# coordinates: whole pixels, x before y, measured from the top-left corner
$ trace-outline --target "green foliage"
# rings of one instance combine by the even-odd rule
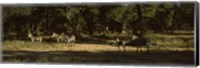
[[[192,3],[180,3],[182,4],[178,5],[175,3],[166,3],[158,4],[154,3],[148,4],[149,3],[146,3],[142,4],[129,4],[107,5],[87,5],[77,6],[73,5],[69,6],[61,6],[57,7],[53,6],[40,6],[42,7],[34,6],[22,6],[18,5],[10,7],[8,6],[4,6],[3,9],[3,19],[4,17],[3,23],[5,36],[11,32],[15,32],[16,33],[16,37],[20,38],[22,36],[26,36],[27,32],[29,31],[36,35],[50,34],[53,32],[62,33],[60,32],[71,33],[75,33],[77,34],[81,32],[83,33],[87,33],[91,35],[92,35],[96,32],[99,33],[103,33],[105,34],[118,32],[121,33],[124,31],[129,30],[133,32],[131,33],[137,33],[137,31],[144,32],[148,31],[163,32],[169,32],[167,31],[173,32],[173,30],[193,30],[194,24],[193,26],[194,18],[194,4]]]

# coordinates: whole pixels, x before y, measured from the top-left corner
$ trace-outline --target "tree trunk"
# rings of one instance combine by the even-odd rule
[[[141,32],[143,32],[142,27],[143,27],[142,22],[142,14],[141,5],[136,5],[136,10],[137,10],[136,14],[137,12],[137,17],[136,21],[137,25],[136,23],[133,27],[133,34],[136,34],[138,36],[143,36]],[[135,27],[137,28],[134,28]]]
[[[90,11],[89,10],[89,9],[84,10],[80,9],[80,12],[86,22],[87,29],[90,35],[92,36],[94,31],[93,28],[94,24],[92,16]]]

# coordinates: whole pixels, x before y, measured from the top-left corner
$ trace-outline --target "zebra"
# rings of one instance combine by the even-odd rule
[[[124,51],[127,50],[125,48],[125,44],[128,42],[124,41],[123,41],[118,38],[116,38],[116,42],[118,49],[119,50],[120,50],[120,46],[122,46]]]
[[[139,48],[142,53],[142,46],[145,46],[147,48],[147,52],[149,52],[149,40],[146,38],[137,38],[139,39],[132,40],[128,43],[126,43],[132,46],[134,46],[134,44],[137,48],[137,53],[139,50]]]
[[[132,46],[136,46],[137,48],[137,52],[140,50],[142,53],[142,46],[146,46],[147,48],[147,52],[149,52],[149,40],[146,38],[134,36],[130,39],[132,40],[121,40],[118,38],[116,39],[117,43],[116,41],[118,47],[118,51],[121,45],[123,47],[123,51],[126,51],[126,46],[128,45]]]
[[[76,38],[76,37],[77,36],[73,35],[69,37],[68,36],[67,42],[68,46],[75,46]]]
[[[54,32],[51,37],[57,39],[55,40],[59,43],[64,42],[66,42],[68,38],[68,36],[63,33],[60,35],[58,35],[58,34]]]
[[[33,42],[37,41],[42,42],[43,41],[43,37],[41,36],[33,36],[32,33],[29,33],[28,36],[31,40]]]

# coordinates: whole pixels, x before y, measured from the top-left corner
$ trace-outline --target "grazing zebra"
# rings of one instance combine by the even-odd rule
[[[139,48],[142,53],[142,46],[146,47],[147,48],[147,52],[149,52],[149,43],[148,39],[144,38],[137,38],[139,39],[132,40],[128,43],[127,44],[132,46],[136,46],[137,48],[137,53],[139,50]]]
[[[75,35],[70,36],[67,40],[67,42],[68,46],[75,46],[76,39]]]
[[[127,50],[125,48],[125,44],[128,42],[124,41],[123,41],[118,38],[116,40],[116,45],[117,43],[118,50],[120,50],[120,46],[122,46],[124,51]]]
[[[43,38],[42,36],[34,36],[30,33],[29,32],[28,36],[31,40],[33,42],[37,41],[42,42]]]
[[[120,46],[124,46],[123,47],[124,52],[126,49],[125,47],[128,45],[131,46],[136,46],[137,48],[137,52],[140,50],[142,53],[142,48],[140,47],[145,46],[147,47],[147,52],[149,52],[149,41],[145,38],[141,38],[137,37],[133,38],[132,36],[132,40],[127,41],[123,40],[119,40],[119,38],[116,39],[118,48],[119,50]]]
[[[58,33],[53,33],[51,37],[56,39],[58,43],[65,42],[67,41],[68,37],[68,36],[63,33],[60,35],[56,34]]]

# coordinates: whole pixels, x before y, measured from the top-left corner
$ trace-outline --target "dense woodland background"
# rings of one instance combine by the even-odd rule
[[[143,64],[147,63],[154,64],[169,64],[170,66],[175,64],[194,65],[194,15],[195,3],[181,3],[169,2],[167,3],[127,3],[89,4],[80,4],[44,5],[3,5],[3,35],[2,58],[3,62],[21,62],[25,63],[29,62],[46,63],[109,63],[124,63],[122,64],[130,63]],[[122,51],[122,48],[117,48],[117,46],[110,45],[108,41],[116,41],[116,37],[126,41],[132,38],[129,36],[134,34],[138,36],[147,38],[149,41],[149,52],[146,52],[147,48],[143,47],[141,52],[138,52],[135,46],[136,44],[131,44],[126,46],[126,50]],[[58,34],[64,33],[67,35],[75,34],[76,38],[75,46],[71,47],[66,46],[66,43],[56,43],[56,39],[46,39],[40,43],[35,42],[31,42],[30,38],[28,38],[28,33],[31,32],[35,36],[51,36],[54,32]]]
[[[117,3],[119,4],[88,4],[78,5],[80,4],[74,5],[51,5],[45,6],[24,5],[4,6],[3,9],[3,27],[4,39],[20,39],[27,38],[28,31],[29,32],[31,32],[35,35],[50,35],[54,32],[58,33],[75,34],[77,35],[84,34],[91,36],[95,36],[96,35],[101,36],[105,36],[109,34],[133,34],[142,36],[148,32],[163,33],[174,33],[172,32],[178,30],[193,31],[194,29],[194,4],[192,3],[155,3],[127,4],[123,4]]]

